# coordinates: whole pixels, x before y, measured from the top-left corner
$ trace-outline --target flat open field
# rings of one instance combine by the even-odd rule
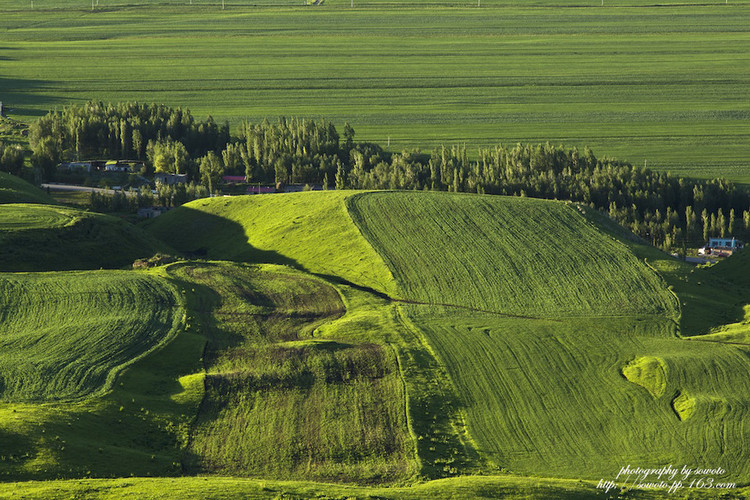
[[[356,138],[387,144],[395,152],[411,146],[428,150],[441,143],[466,143],[470,150],[481,145],[524,141],[590,145],[597,153],[689,176],[722,176],[750,183],[750,5],[747,1],[709,4],[664,3],[657,6],[643,0],[563,3],[483,1],[480,9],[472,2],[427,3],[359,2],[351,9],[348,1],[338,0],[318,6],[255,7],[230,3],[223,12],[217,2],[122,6],[124,2],[101,0],[99,10],[92,12],[87,1],[37,0],[32,11],[28,2],[3,0],[0,4],[0,97],[13,115],[28,121],[54,107],[93,99],[109,101],[134,100],[189,107],[197,114],[235,122],[281,116],[325,117],[339,125],[348,120],[358,133]]]

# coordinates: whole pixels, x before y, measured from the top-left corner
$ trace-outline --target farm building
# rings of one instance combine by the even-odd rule
[[[234,176],[228,175],[222,177],[223,182],[227,184],[231,184],[242,183],[246,182],[246,177],[244,176]]]
[[[161,206],[153,206],[151,207],[146,207],[138,209],[137,213],[138,217],[145,218],[154,218],[159,216],[167,212],[169,208]]]
[[[699,249],[699,255],[731,256],[735,252],[743,248],[743,242],[734,238],[710,238],[708,243],[703,247]]]
[[[143,166],[143,162],[131,160],[110,160],[105,163],[105,171],[114,172],[133,172],[139,169]]]
[[[171,174],[160,172],[154,175],[154,179],[156,183],[168,185],[183,184],[187,183],[187,174]]]

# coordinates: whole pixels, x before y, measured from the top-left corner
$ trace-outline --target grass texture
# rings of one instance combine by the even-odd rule
[[[366,237],[389,265],[407,299],[432,304],[447,304],[483,311],[525,316],[661,314],[671,312],[676,305],[656,274],[643,265],[620,243],[604,236],[579,215],[572,205],[529,199],[438,193],[411,193],[387,192],[365,194],[350,198],[348,205],[354,219]]]
[[[99,272],[74,272],[54,274],[0,274],[0,374],[0,402],[32,401],[37,402],[76,399],[102,392],[110,388],[116,376],[124,367],[166,341],[174,328],[176,299],[171,289],[156,279],[124,272],[103,271]]]
[[[203,357],[205,368],[205,394],[191,432],[189,451],[197,459],[188,467],[197,472],[284,478],[305,478],[367,482],[390,482],[410,476],[414,470],[413,445],[405,421],[403,385],[393,351],[386,346],[373,343],[355,343],[318,338],[314,330],[344,314],[344,306],[337,291],[325,282],[300,272],[277,266],[248,266],[214,263],[206,264],[174,264],[167,269],[170,277],[188,285],[187,296],[190,310],[203,311],[189,321],[209,339]]]
[[[523,478],[512,476],[464,477],[432,481],[411,487],[389,487],[385,488],[289,481],[274,481],[219,477],[215,478],[134,478],[107,480],[81,480],[11,483],[0,485],[0,498],[21,499],[67,500],[72,497],[95,500],[105,500],[132,497],[147,500],[224,500],[238,498],[257,500],[292,498],[297,499],[344,498],[374,498],[392,500],[421,500],[427,498],[438,500],[481,498],[500,498],[508,500],[579,500],[608,498],[602,495],[602,490],[595,487],[597,483],[559,479]],[[669,498],[679,500],[690,498],[694,500],[713,499],[724,490],[695,490],[678,491],[667,496],[662,492],[651,490],[631,490],[623,493],[610,491],[612,498],[645,500]],[[750,492],[747,488],[734,488],[729,491],[733,498],[744,499]]]
[[[674,339],[673,323],[669,320],[607,319],[530,320],[475,314],[468,316],[421,306],[410,306],[409,317],[420,326],[451,377],[464,408],[468,427],[479,451],[497,466],[519,474],[548,474],[559,477],[603,478],[630,462],[651,466],[681,463],[697,467],[702,463],[714,463],[724,468],[730,479],[744,481],[750,469],[742,443],[749,438],[744,423],[750,410],[750,401],[737,382],[750,380],[750,365],[746,351],[733,346]],[[665,365],[662,392],[653,394],[622,375],[633,358],[660,357]],[[681,418],[671,404],[678,394],[689,394],[696,403],[691,419]]]
[[[8,204],[0,206],[0,271],[46,271],[80,269],[119,268],[130,264],[138,258],[149,257],[165,249],[164,245],[123,220],[113,217],[60,206],[31,204]]]
[[[750,472],[746,448],[750,402],[744,388],[750,380],[749,349],[732,333],[733,344],[705,333],[744,328],[747,291],[744,256],[709,269],[695,269],[644,245],[600,215],[581,207],[557,202],[441,193],[369,192],[315,192],[196,201],[146,224],[148,232],[180,250],[207,257],[270,263],[274,265],[187,261],[132,275],[159,277],[174,285],[186,312],[179,334],[166,347],[136,362],[107,395],[47,408],[21,403],[0,404],[0,429],[12,459],[0,460],[0,474],[9,479],[118,475],[201,473],[263,477],[263,483],[218,477],[155,481],[7,484],[8,494],[56,497],[57,492],[103,497],[129,492],[142,497],[230,497],[242,490],[247,497],[321,496],[442,497],[581,498],[594,494],[597,479],[613,477],[625,464],[644,467],[671,464],[726,469],[721,479],[746,485]],[[282,479],[396,484],[458,475],[406,489],[277,482]],[[665,492],[618,491],[626,498],[657,498]],[[137,439],[136,426],[148,428],[148,439]],[[677,492],[707,498],[716,491]],[[118,430],[110,439],[103,430],[110,425]],[[481,472],[496,477],[466,477]],[[44,225],[66,224],[54,218]]]
[[[379,256],[362,237],[348,214],[344,200],[351,192],[330,191],[294,193],[275,195],[260,195],[199,200],[189,203],[167,213],[145,226],[148,233],[166,242],[179,251],[192,253],[214,259],[285,264],[311,272],[331,276],[333,281],[341,280],[372,288],[385,293],[395,293],[394,282],[387,267]]]
[[[490,464],[516,473],[590,478],[605,477],[624,463],[650,464],[685,463],[698,467],[702,463],[720,463],[734,480],[748,477],[750,465],[740,444],[750,437],[743,423],[750,408],[750,400],[740,388],[750,377],[750,365],[745,347],[679,340],[677,325],[684,313],[664,281],[621,240],[590,224],[584,210],[560,203],[520,199],[444,194],[446,193],[366,193],[349,199],[353,218],[390,267],[404,296],[420,304],[403,304],[405,315],[421,332],[450,377],[475,448]]]
[[[218,1],[164,2],[102,0],[96,10],[83,0],[38,0],[33,4],[7,1],[0,3],[0,59],[3,63],[0,92],[12,116],[28,121],[53,108],[94,99],[106,101],[134,100],[189,107],[199,116],[210,114],[222,121],[259,120],[281,116],[323,117],[341,126],[347,120],[357,129],[359,139],[388,144],[393,151],[416,146],[428,151],[440,144],[466,143],[470,150],[486,145],[548,142],[591,147],[598,153],[687,176],[722,176],[748,183],[747,159],[750,155],[748,16],[750,6],[745,0],[709,3],[667,1],[656,5],[646,0],[564,2],[485,0],[478,9],[477,2],[427,2],[357,1],[353,10],[347,0],[333,0],[314,8],[290,1],[229,2],[223,11]]]

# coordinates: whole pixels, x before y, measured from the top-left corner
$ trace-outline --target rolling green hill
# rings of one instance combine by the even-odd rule
[[[429,305],[402,306],[414,327],[421,331],[452,379],[478,453],[497,466],[522,474],[550,474],[565,477],[605,477],[623,463],[634,462],[644,465],[717,463],[735,479],[749,477],[750,463],[739,443],[750,438],[743,424],[750,410],[750,399],[741,388],[750,381],[750,361],[743,346],[698,343],[677,339],[675,324],[681,310],[661,279],[620,241],[609,236],[603,227],[593,226],[570,205],[532,200],[429,193],[368,193],[349,198],[348,205],[363,234],[384,257],[405,296]],[[629,369],[642,359],[656,360],[643,366],[663,366],[659,391],[649,391],[653,374]],[[723,431],[713,431],[720,422]]]
[[[335,191],[197,200],[144,225],[147,234],[193,256],[247,262],[181,261],[147,271],[2,275],[10,287],[32,287],[1,309],[12,333],[44,316],[65,327],[55,313],[77,298],[62,291],[36,306],[29,297],[40,296],[30,284],[77,275],[116,276],[173,287],[184,312],[178,334],[162,348],[134,362],[109,391],[48,407],[13,401],[0,403],[0,438],[10,443],[11,462],[0,461],[0,475],[8,480],[93,476],[209,474],[255,477],[263,483],[213,477],[198,485],[191,479],[91,483],[90,497],[113,495],[115,485],[140,496],[209,496],[245,488],[249,497],[351,495],[393,498],[443,497],[578,498],[594,495],[598,479],[613,479],[623,465],[654,467],[665,465],[724,468],[717,480],[748,484],[750,465],[743,443],[750,439],[745,423],[750,417],[750,346],[744,345],[746,283],[738,270],[745,269],[744,256],[710,269],[694,269],[641,243],[600,214],[563,202],[431,192],[345,192]],[[69,222],[64,211],[5,223],[7,233],[23,227],[64,228]],[[8,484],[3,491],[54,496],[45,484]],[[290,478],[364,484],[360,487],[278,482]],[[614,494],[630,498],[659,498],[664,492],[620,492],[621,483]],[[404,485],[445,476],[451,480],[385,490],[372,485]],[[82,492],[75,483],[54,483],[69,496]],[[715,491],[677,492],[676,496],[710,497]],[[102,319],[92,329],[117,330]],[[133,437],[140,425],[148,429],[148,438]],[[29,316],[44,305],[54,311]],[[725,290],[731,274],[737,290]],[[96,385],[65,380],[69,386]],[[23,356],[14,346],[6,355]],[[130,301],[109,295],[118,305]],[[34,441],[42,434],[60,437]]]
[[[395,292],[394,283],[389,271],[379,256],[361,236],[348,214],[344,201],[352,192],[329,191],[275,195],[261,195],[197,200],[179,207],[145,225],[148,233],[180,251],[216,259],[284,264],[301,268],[309,272],[328,275],[387,293]]]
[[[117,268],[131,264],[135,259],[152,256],[166,247],[130,224],[114,217],[58,206],[31,204],[8,204],[0,206],[0,271],[44,271],[82,269]]]
[[[167,340],[175,327],[177,301],[173,291],[159,280],[132,273],[113,271],[84,272],[16,274],[0,273],[0,402],[38,402],[77,399],[105,391],[110,388],[117,374],[126,366]]]
[[[278,266],[246,266],[223,263],[187,263],[168,266],[168,276],[185,287],[189,310],[198,313],[189,320],[208,340],[203,354],[205,395],[190,431],[189,452],[195,459],[185,462],[189,471],[276,478],[307,478],[381,483],[409,478],[415,470],[413,447],[406,420],[403,387],[393,349],[383,344],[357,340],[352,329],[338,329],[335,320],[346,312],[338,292],[332,286],[305,273]],[[316,329],[328,323],[328,334],[323,339]]]
[[[9,174],[4,172],[0,172],[0,204],[13,203],[24,203],[51,204],[55,202],[44,192],[18,177]]]
[[[643,265],[620,243],[605,236],[577,213],[573,205],[530,199],[433,193],[407,193],[389,192],[358,195],[348,199],[349,210],[363,234],[388,264],[406,298],[430,304],[449,304],[491,312],[536,317],[583,315],[671,314],[676,305],[656,274]]]

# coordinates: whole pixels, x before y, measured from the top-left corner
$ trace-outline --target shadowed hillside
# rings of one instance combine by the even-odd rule
[[[13,203],[24,203],[53,204],[55,201],[40,189],[33,186],[20,178],[4,172],[0,172],[0,204]]]
[[[45,271],[83,269],[118,268],[129,265],[138,258],[149,257],[168,248],[129,223],[111,216],[97,214],[60,206],[29,204],[9,204],[0,206],[0,271]]]

